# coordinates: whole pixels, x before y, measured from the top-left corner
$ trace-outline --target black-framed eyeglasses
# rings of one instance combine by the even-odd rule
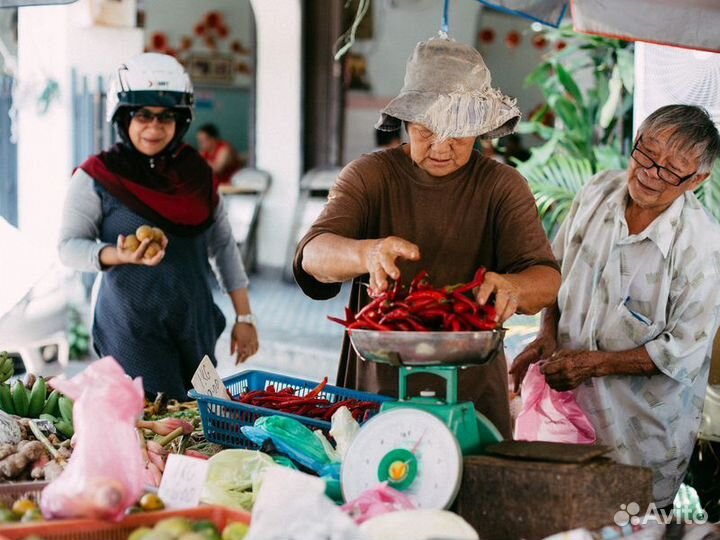
[[[656,168],[657,170],[658,177],[665,182],[674,186],[678,186],[693,177],[698,172],[696,171],[686,176],[680,176],[668,169],[656,163],[653,159],[637,147],[642,138],[640,137],[635,144],[632,151],[631,156],[636,163],[646,170]]]
[[[177,121],[177,117],[176,113],[170,110],[166,110],[156,113],[144,108],[143,108],[130,112],[131,118],[142,124],[151,124],[156,119],[160,124],[165,125],[173,124]]]

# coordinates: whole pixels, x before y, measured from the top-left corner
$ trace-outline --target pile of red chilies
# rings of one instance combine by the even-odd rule
[[[348,307],[345,311],[346,320],[328,316],[329,320],[339,323],[349,329],[364,329],[382,331],[465,331],[492,330],[497,327],[495,319],[496,313],[493,306],[479,304],[467,295],[482,284],[485,276],[485,268],[479,268],[471,282],[436,289],[430,285],[428,272],[422,271],[414,278],[408,288],[403,287],[399,279],[392,288],[378,295],[355,315]]]
[[[286,413],[293,414],[325,421],[330,421],[332,416],[340,407],[345,406],[349,409],[354,419],[360,422],[366,420],[371,413],[379,409],[379,404],[371,402],[348,399],[332,403],[327,399],[319,397],[328,382],[326,376],[320,384],[304,396],[295,395],[295,389],[288,387],[276,391],[274,385],[269,385],[265,390],[245,392],[232,400],[250,405],[263,407]]]

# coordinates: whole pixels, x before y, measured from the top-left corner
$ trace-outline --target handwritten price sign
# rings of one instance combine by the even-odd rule
[[[217,371],[210,360],[209,356],[205,356],[199,365],[191,381],[195,390],[202,394],[211,396],[226,400],[230,400],[225,386]]]
[[[158,492],[159,496],[168,508],[175,509],[192,508],[198,506],[207,475],[209,464],[207,460],[175,454],[169,454],[165,469]]]

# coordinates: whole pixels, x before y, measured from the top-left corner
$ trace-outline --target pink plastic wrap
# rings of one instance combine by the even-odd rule
[[[541,372],[538,363],[530,365],[523,383],[523,404],[522,409],[516,421],[514,438],[518,440],[555,442],[585,444],[593,444],[596,440],[596,434],[592,425],[577,403],[571,391],[559,392],[550,388]]]
[[[413,510],[415,507],[406,495],[392,488],[388,487],[386,483],[382,483],[375,488],[364,492],[358,497],[342,506],[342,510],[348,513],[350,516],[358,525],[374,517],[390,512],[402,510]]]
[[[118,520],[122,518],[126,510],[136,502],[143,490],[143,472],[144,466],[135,426],[143,410],[144,394],[141,378],[131,380],[113,358],[107,357],[90,364],[83,372],[69,380],[54,378],[49,384],[74,400],[73,417],[75,432],[75,446],[67,467],[59,477],[42,491],[41,508],[44,518],[88,518]]]

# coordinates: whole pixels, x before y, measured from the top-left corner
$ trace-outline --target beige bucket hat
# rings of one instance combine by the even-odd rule
[[[437,37],[418,43],[408,61],[402,91],[381,112],[381,116],[375,126],[378,130],[391,131],[398,129],[403,121],[422,124],[441,138],[449,138],[479,136],[484,139],[494,139],[512,133],[521,116],[515,100],[503,95],[499,90],[491,88],[491,76],[480,53],[470,46],[442,37]]]

